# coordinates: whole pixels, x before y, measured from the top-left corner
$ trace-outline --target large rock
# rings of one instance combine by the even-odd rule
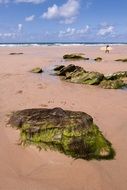
[[[50,148],[54,150],[58,150],[63,153],[70,156],[78,158],[91,159],[109,159],[113,158],[115,154],[111,144],[102,134],[97,126],[93,122],[93,118],[89,115],[83,112],[76,112],[64,110],[60,108],[56,108],[52,109],[30,109],[14,112],[9,121],[10,125],[19,129],[20,131],[21,144],[33,144],[40,148]]]
[[[65,54],[63,57],[63,59],[72,60],[88,60],[90,59],[83,56],[85,55],[78,53],[80,54],[74,53],[76,54]]]

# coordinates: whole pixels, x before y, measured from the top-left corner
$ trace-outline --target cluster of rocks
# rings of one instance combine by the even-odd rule
[[[83,56],[86,54],[79,53],[75,53],[73,54],[65,54],[63,57],[63,59],[68,60],[89,60],[89,58]],[[97,57],[93,60],[98,62],[102,61],[102,58],[101,57]]]
[[[48,148],[59,151],[65,154],[76,158],[91,159],[112,159],[115,155],[115,153],[110,142],[106,139],[100,131],[98,127],[93,123],[93,118],[89,115],[83,112],[76,112],[60,109],[62,108],[46,109],[28,109],[20,111],[13,113],[9,121],[10,125],[19,129],[20,131],[21,144],[24,145],[32,144],[36,145],[39,149],[43,148],[47,149]]]
[[[94,85],[98,85],[102,87],[102,88],[115,89],[121,88],[127,85],[124,79],[127,77],[127,71],[123,71],[114,73],[112,75],[104,76],[104,74],[97,72],[93,72],[85,71],[82,67],[76,66],[72,64],[71,64],[67,66],[62,65],[55,67],[54,70],[56,74],[56,75],[61,76],[64,80],[69,81],[75,83],[85,84]]]
[[[57,150],[66,155],[71,156],[75,158],[81,158],[89,160],[92,159],[113,159],[115,155],[115,151],[112,147],[112,145],[104,136],[96,124],[95,125],[91,116],[83,112],[77,112],[66,110],[60,108],[48,109],[43,108],[41,109],[28,109],[15,112],[12,114],[9,120],[9,124],[13,127],[15,127],[20,130],[20,145],[36,145],[40,149],[44,148],[45,149],[49,148],[53,150]],[[97,72],[92,72],[86,71],[81,67],[71,64],[67,66],[61,65],[54,68],[56,75],[61,76],[64,80],[76,83],[94,85],[98,85],[104,88],[114,88],[112,89],[122,88],[125,84],[124,79],[127,79],[127,71],[114,73],[111,75],[104,76],[104,74]],[[70,55],[64,55],[63,59],[70,59],[74,60],[78,59],[85,60],[89,60],[89,58],[85,58],[82,54],[72,54]],[[43,71],[41,67],[36,67],[31,70],[31,72],[36,73],[42,73]],[[102,57],[98,57],[93,60],[98,61],[102,61]]]

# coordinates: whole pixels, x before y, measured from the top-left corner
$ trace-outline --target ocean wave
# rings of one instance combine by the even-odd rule
[[[107,44],[112,46],[117,45],[127,45],[127,43],[104,43],[106,42],[102,43],[87,43],[83,42],[85,43],[0,43],[0,47],[33,47],[48,46],[105,46]]]

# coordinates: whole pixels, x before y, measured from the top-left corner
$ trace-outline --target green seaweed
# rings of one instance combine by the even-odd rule
[[[103,80],[100,84],[101,87],[107,89],[118,89],[122,88],[126,85],[123,80],[117,79],[115,80]]]
[[[21,140],[23,145],[30,145],[30,144],[34,145],[39,148],[48,150],[46,149],[50,148],[52,150],[57,150],[67,155],[69,155],[75,158],[82,158],[90,160],[91,159],[113,159],[115,154],[110,142],[106,140],[102,134],[99,130],[97,126],[93,124],[89,129],[83,131],[75,130],[73,129],[77,126],[69,126],[65,129],[64,130],[56,128],[57,129],[46,129],[34,134],[35,135],[30,135],[28,128],[28,125],[24,125],[24,126],[21,130]]]
[[[98,72],[93,72],[95,71],[90,72],[85,70],[81,67],[70,64],[72,65],[65,66],[57,72],[56,71],[56,75],[61,76],[62,76],[61,80],[62,79],[69,82],[80,84],[97,85],[103,88],[108,89],[120,89],[127,86],[127,79],[126,81],[127,75],[127,71],[119,71],[112,74],[106,75],[103,74]]]
[[[34,145],[39,148],[39,150],[43,149],[45,150],[49,149],[53,150],[58,151],[74,158],[80,158],[88,160],[93,159],[113,159],[115,155],[115,152],[113,148],[111,143],[104,137],[102,133],[99,129],[93,122],[92,117],[85,113],[81,112],[64,111],[60,108],[56,108],[52,109],[34,109],[19,111],[13,114],[10,120],[10,125],[17,127],[20,131],[20,136],[21,144],[25,146],[28,145]]]

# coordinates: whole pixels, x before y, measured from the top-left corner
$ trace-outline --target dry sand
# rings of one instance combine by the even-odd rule
[[[95,63],[93,60],[82,62],[74,62],[75,64],[83,66],[87,70],[99,71],[106,74],[121,70],[127,70],[127,64],[113,61],[118,58],[126,58],[127,46],[114,46],[112,51],[108,54],[106,54],[102,51],[100,51],[100,47],[88,47],[82,46],[74,47],[22,47],[14,48],[1,47],[0,50],[0,190],[127,190],[127,90],[108,90],[93,86],[87,86],[68,83],[60,80],[59,77],[49,75],[54,65],[61,64],[69,64],[70,62],[63,62],[61,58],[65,53],[79,52],[84,54],[92,59],[98,56],[102,57],[103,61],[99,63]],[[103,133],[112,143],[116,151],[116,159],[109,161],[86,161],[81,159],[75,160],[57,152],[49,151],[39,151],[34,147],[24,147],[17,145],[19,137],[19,132],[6,126],[7,119],[10,112],[27,108],[36,108],[40,107],[46,107],[50,108],[57,107],[61,107],[65,109],[83,111],[91,115],[94,119],[95,123],[99,126]],[[33,74],[28,71],[37,66],[42,66],[45,71],[43,74]],[[23,55],[7,55],[12,52],[23,52]]]

